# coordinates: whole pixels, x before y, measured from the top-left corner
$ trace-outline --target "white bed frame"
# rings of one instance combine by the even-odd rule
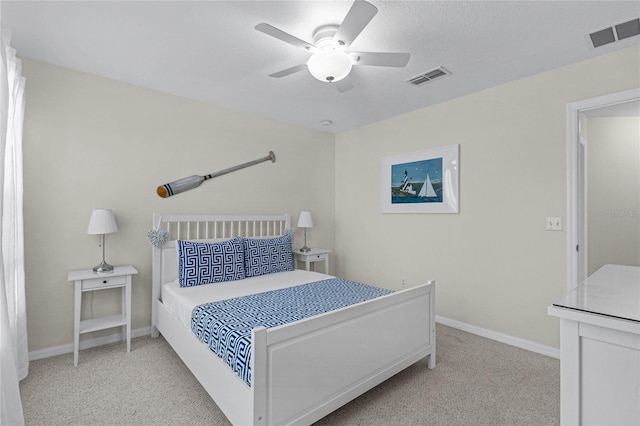
[[[429,356],[428,367],[435,368],[435,281],[348,307],[274,328],[255,328],[252,333],[253,345],[252,386],[248,386],[238,377],[188,329],[177,320],[162,303],[161,284],[177,278],[175,239],[213,239],[237,236],[253,237],[281,235],[290,225],[289,215],[153,215],[153,226],[170,231],[170,240],[160,249],[153,249],[152,337],[162,334],[231,422],[235,425],[308,425],[318,420],[424,357]]]

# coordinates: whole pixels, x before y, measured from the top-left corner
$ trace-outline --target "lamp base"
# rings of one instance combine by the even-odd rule
[[[311,251],[311,248],[310,248],[305,245],[305,246],[299,249],[300,252],[306,253]]]
[[[115,268],[111,265],[103,261],[102,263],[94,267],[93,270],[96,273],[112,273],[114,269]]]

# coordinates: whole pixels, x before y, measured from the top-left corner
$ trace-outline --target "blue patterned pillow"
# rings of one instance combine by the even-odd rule
[[[178,276],[180,287],[187,287],[226,281],[245,279],[244,260],[244,252],[241,238],[234,238],[227,241],[215,243],[206,243],[177,240]]]
[[[249,277],[285,271],[292,271],[294,267],[291,243],[291,235],[288,230],[284,236],[264,239],[253,239],[247,238],[243,239],[245,262],[245,275]]]

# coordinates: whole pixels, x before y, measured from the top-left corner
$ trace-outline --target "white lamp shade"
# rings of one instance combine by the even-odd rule
[[[352,69],[352,60],[348,55],[342,52],[334,50],[326,50],[324,51],[320,51],[312,55],[307,62],[307,66],[310,73],[317,79],[324,82],[336,82],[346,77]]]
[[[108,234],[117,232],[118,230],[113,212],[109,209],[96,209],[92,212],[87,231],[88,234]]]
[[[302,228],[313,228],[313,222],[312,217],[310,212],[306,211],[302,211],[299,216],[297,227]]]

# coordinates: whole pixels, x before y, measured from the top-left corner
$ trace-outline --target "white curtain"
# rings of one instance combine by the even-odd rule
[[[1,57],[0,76],[0,170],[0,214],[2,221],[0,236],[0,323],[0,425],[23,425],[24,421],[19,389],[19,381],[25,378],[28,372],[28,357],[26,315],[24,270],[23,208],[22,136],[24,110],[24,93],[25,79],[21,75],[21,62],[16,56],[16,51],[9,45],[10,37],[0,27],[0,53]]]

